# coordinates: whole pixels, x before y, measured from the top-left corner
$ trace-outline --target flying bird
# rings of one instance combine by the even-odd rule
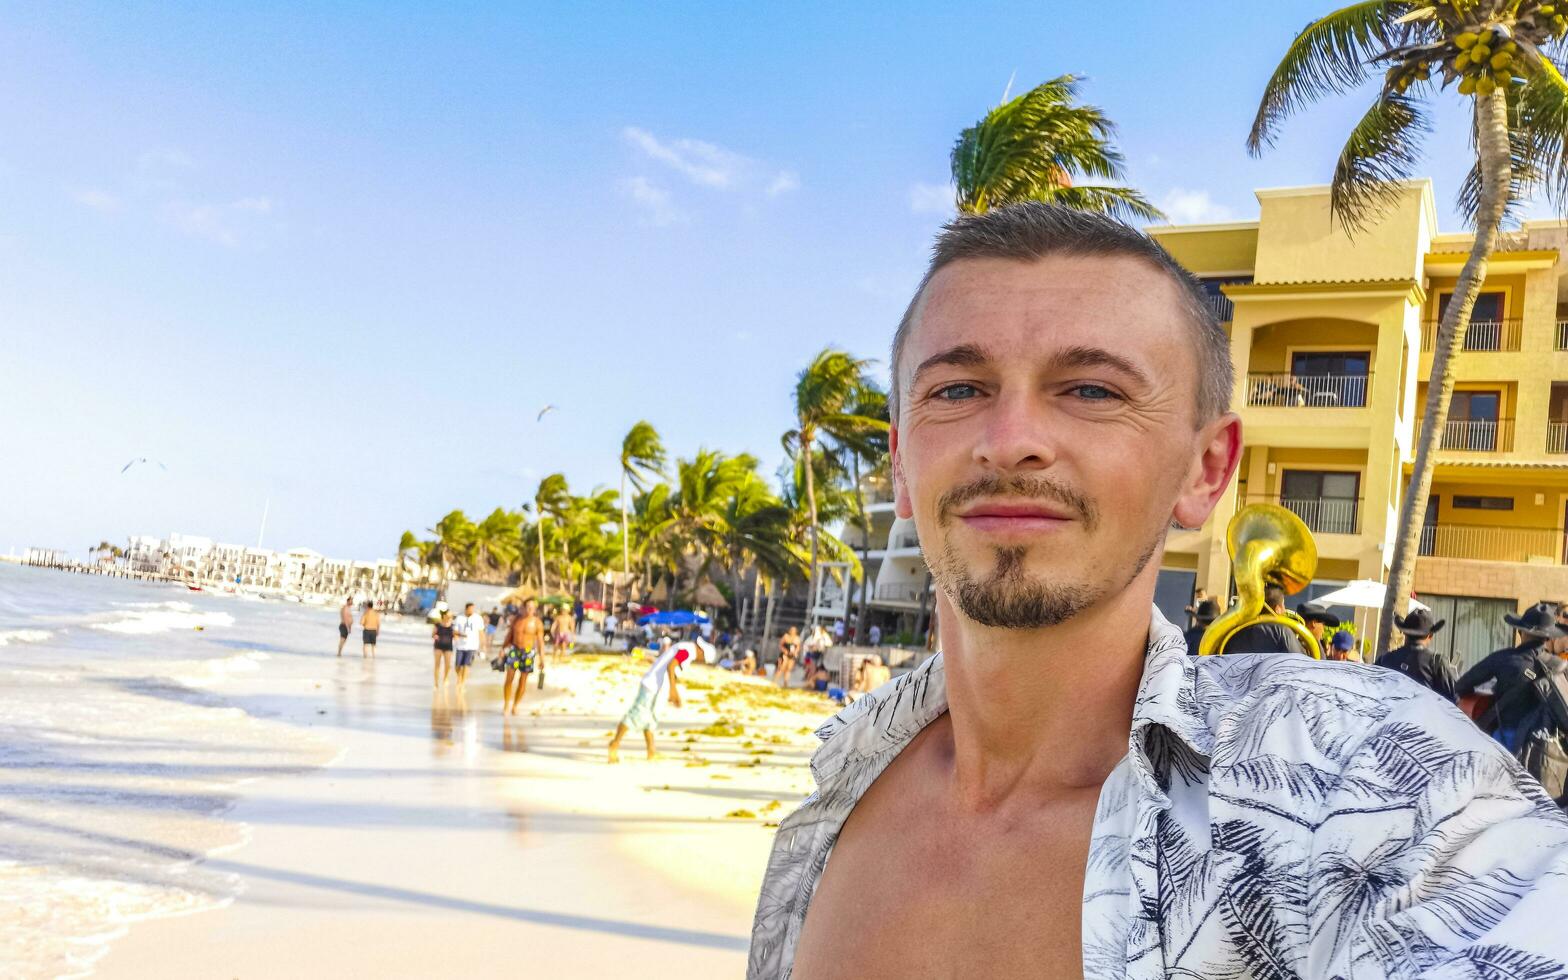
[[[536,418],[536,423],[541,422],[545,415],[557,409],[556,405],[551,404],[547,404],[544,408],[540,410]]]
[[[154,461],[150,460],[146,457],[139,457],[131,460],[122,468],[121,473],[122,475],[135,465],[156,462],[160,469],[166,471],[167,467],[160,461]]]

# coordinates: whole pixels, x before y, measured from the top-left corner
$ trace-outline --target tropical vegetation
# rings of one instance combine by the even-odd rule
[[[787,588],[816,582],[824,560],[854,579],[861,575],[860,556],[828,529],[846,522],[867,529],[861,475],[884,472],[888,427],[886,394],[871,376],[871,363],[830,347],[817,354],[798,376],[793,401],[794,426],[781,439],[788,457],[773,483],[760,470],[756,456],[705,448],[672,461],[656,428],[644,419],[634,424],[621,442],[616,476],[620,489],[600,487],[579,494],[561,473],[548,474],[516,508],[498,507],[477,523],[460,509],[446,514],[422,535],[404,531],[398,554],[434,570],[439,580],[468,579],[515,584],[541,595],[574,594],[711,606],[730,602],[751,589],[749,609],[760,610],[766,593],[767,627],[771,628],[774,602]]]
[[[1422,139],[1429,133],[1429,102],[1440,96],[1455,96],[1468,101],[1474,162],[1459,191],[1458,207],[1476,229],[1472,246],[1439,324],[1409,491],[1404,496],[1377,637],[1379,656],[1390,647],[1394,616],[1406,613],[1438,445],[1446,423],[1455,380],[1453,370],[1502,225],[1522,203],[1539,194],[1561,205],[1568,199],[1568,157],[1563,148],[1568,129],[1568,85],[1562,70],[1568,9],[1551,0],[1366,0],[1340,8],[1309,24],[1293,41],[1265,89],[1247,144],[1255,155],[1272,145],[1285,118],[1326,96],[1351,93],[1382,74],[1373,103],[1350,133],[1335,168],[1330,199],[1335,216],[1352,235],[1374,221],[1401,191],[1399,182],[1414,176]]]

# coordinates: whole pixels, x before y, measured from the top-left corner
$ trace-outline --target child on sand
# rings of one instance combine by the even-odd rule
[[[659,695],[667,680],[670,688],[670,703],[677,707],[682,706],[676,676],[677,667],[684,664],[692,655],[691,644],[676,644],[668,647],[662,651],[652,666],[642,677],[632,704],[619,724],[609,746],[609,763],[619,762],[618,748],[628,730],[641,730],[646,741],[647,759],[656,758],[655,735],[657,728],[656,707]]]

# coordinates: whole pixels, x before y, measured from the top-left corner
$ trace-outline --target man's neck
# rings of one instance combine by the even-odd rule
[[[960,615],[944,594],[938,600],[952,736],[952,761],[955,790],[963,804],[978,810],[991,808],[1019,795],[1040,797],[1101,784],[1126,753],[1134,703],[1143,672],[1150,619],[1152,579],[1141,589],[1141,578],[1121,593],[1059,625],[1035,630],[1009,630],[984,627]]]

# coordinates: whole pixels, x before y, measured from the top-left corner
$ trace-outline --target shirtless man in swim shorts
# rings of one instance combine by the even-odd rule
[[[538,668],[544,640],[544,626],[538,615],[536,602],[531,599],[526,602],[523,611],[511,619],[503,656],[505,668],[503,714],[515,716],[526,692],[528,676]]]
[[[337,656],[341,657],[345,645],[352,631],[355,620],[355,615],[352,597],[347,597],[340,611],[340,625],[339,629],[340,641],[337,650]]]

